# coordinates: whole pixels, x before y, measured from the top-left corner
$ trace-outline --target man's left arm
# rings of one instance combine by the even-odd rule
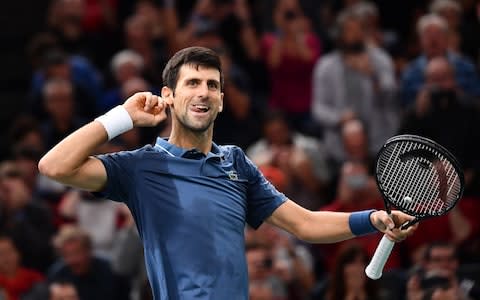
[[[346,213],[340,212],[318,211],[310,211],[298,205],[290,200],[288,200],[278,207],[266,221],[289,232],[298,238],[307,242],[314,243],[332,243],[350,239],[363,234],[373,233],[377,231],[383,232],[393,241],[401,241],[413,233],[417,226],[412,226],[404,230],[398,228],[400,225],[414,218],[399,211],[392,211],[391,217],[384,211]]]

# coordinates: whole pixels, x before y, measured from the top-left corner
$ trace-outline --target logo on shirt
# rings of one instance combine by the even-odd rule
[[[226,171],[226,172],[230,179],[231,180],[237,181],[238,179],[238,175],[236,171],[234,170],[229,170],[231,171]]]

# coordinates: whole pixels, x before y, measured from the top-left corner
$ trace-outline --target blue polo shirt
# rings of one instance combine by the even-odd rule
[[[246,222],[256,229],[278,207],[286,201],[286,197],[272,186],[238,147],[212,145],[212,150],[206,155],[194,149],[185,149],[177,147],[159,138],[154,146],[149,145],[137,150],[97,156],[105,166],[108,179],[102,194],[110,199],[126,203],[132,212],[143,242],[148,275],[155,299],[248,299],[248,276],[245,256],[244,231]]]

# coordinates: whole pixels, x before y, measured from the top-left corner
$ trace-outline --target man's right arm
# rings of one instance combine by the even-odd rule
[[[71,134],[50,150],[40,161],[38,166],[39,170],[42,174],[63,184],[90,191],[99,191],[105,186],[107,179],[107,172],[102,162],[91,155],[99,146],[107,141],[109,134],[104,124],[96,120],[84,126]],[[129,115],[134,126],[155,126],[166,118],[165,109],[168,104],[159,97],[148,92],[141,92],[132,96],[123,104],[121,109],[128,113],[127,119],[130,123]],[[120,128],[125,127],[113,121],[113,127],[120,125]],[[116,130],[113,130],[115,135],[120,133]],[[112,126],[107,126],[111,130]]]
[[[41,159],[38,166],[41,173],[50,178],[63,184],[90,191],[100,191],[105,184],[107,179],[106,171],[102,162],[98,159],[90,155],[102,144],[107,141],[107,134],[105,129],[101,123],[97,121],[93,121],[72,133],[53,148]]]

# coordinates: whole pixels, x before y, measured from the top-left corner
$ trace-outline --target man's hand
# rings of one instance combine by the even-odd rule
[[[400,211],[392,211],[390,216],[384,211],[375,211],[370,216],[371,223],[380,231],[386,234],[389,239],[396,242],[399,242],[403,240],[414,232],[418,226],[418,223],[403,230],[400,230],[400,226],[409,221],[415,218]]]
[[[161,122],[167,118],[165,110],[170,103],[160,97],[149,92],[139,92],[130,97],[126,101],[123,105],[129,114],[132,119],[134,127],[152,127],[157,125]]]

